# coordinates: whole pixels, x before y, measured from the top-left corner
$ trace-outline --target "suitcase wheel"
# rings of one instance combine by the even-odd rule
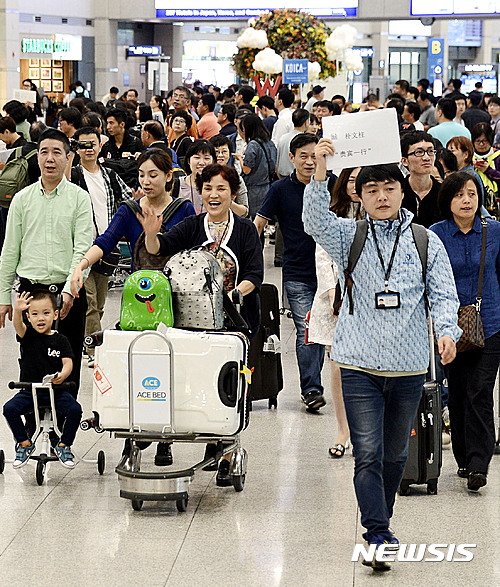
[[[273,397],[275,398],[270,398],[268,402],[268,408],[270,409],[274,408],[277,409],[278,402],[277,401],[277,397]]]
[[[399,495],[403,496],[407,496],[410,495],[410,484],[407,482],[403,480],[402,480],[400,484],[399,491]]]
[[[432,495],[436,495],[437,493],[437,489],[438,481],[437,479],[433,479],[428,481],[427,486],[427,494]]]

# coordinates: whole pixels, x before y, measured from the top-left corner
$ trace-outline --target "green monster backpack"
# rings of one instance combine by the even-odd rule
[[[169,280],[162,272],[150,270],[143,270],[132,273],[126,280],[123,291],[120,319],[120,329],[130,331],[155,330],[162,321],[168,328],[174,325],[171,288]]]

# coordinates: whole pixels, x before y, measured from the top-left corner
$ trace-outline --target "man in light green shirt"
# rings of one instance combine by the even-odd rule
[[[17,193],[13,199],[9,209],[5,238],[0,261],[0,327],[4,327],[6,315],[12,320],[11,292],[15,276],[19,276],[21,285],[19,291],[32,291],[36,289],[46,289],[62,295],[59,332],[68,337],[74,354],[73,371],[67,381],[75,381],[78,389],[84,333],[86,306],[86,295],[81,296],[75,300],[70,292],[70,281],[74,269],[92,243],[92,214],[89,194],[66,179],[65,172],[69,157],[70,145],[66,135],[55,129],[48,129],[41,135],[38,145],[38,161],[41,172],[40,180]]]

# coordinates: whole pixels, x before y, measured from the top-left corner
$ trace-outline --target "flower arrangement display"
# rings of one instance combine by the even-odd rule
[[[314,65],[314,71],[319,71],[319,78],[335,77],[337,73],[338,62],[329,60],[327,55],[326,42],[331,32],[328,26],[321,20],[306,12],[290,9],[276,9],[261,15],[252,25],[245,30],[238,40],[239,51],[233,56],[233,69],[240,78],[248,80],[258,74],[254,64],[256,56],[267,46],[263,46],[264,38],[261,31],[267,34],[268,47],[283,59],[308,59],[310,63],[318,63],[320,70]],[[266,72],[273,78],[280,72]],[[257,62],[257,67],[261,61],[261,57]]]

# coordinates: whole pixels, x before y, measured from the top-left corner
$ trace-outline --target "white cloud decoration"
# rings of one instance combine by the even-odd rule
[[[309,62],[308,65],[308,80],[311,81],[318,79],[321,72],[321,67],[319,63],[317,62]]]
[[[347,24],[343,24],[335,28],[328,38],[325,44],[328,59],[331,60],[343,59],[344,52],[351,48],[356,41],[358,33],[355,27]]]
[[[363,70],[363,63],[360,51],[353,51],[352,49],[348,49],[345,53],[345,56],[343,62],[345,66],[348,71],[359,71]]]
[[[277,54],[274,50],[269,47],[267,47],[261,51],[257,54],[255,59],[252,65],[255,70],[263,72],[267,74],[280,73],[283,71],[283,60],[281,56]]]
[[[244,30],[237,40],[237,46],[239,49],[246,48],[250,48],[263,49],[268,46],[267,33],[263,30],[258,30],[250,26]]]

